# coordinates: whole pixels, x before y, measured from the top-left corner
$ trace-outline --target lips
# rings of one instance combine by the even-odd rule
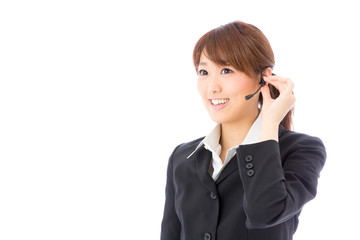
[[[212,99],[209,99],[210,103],[210,108],[213,110],[218,111],[224,108],[228,103],[230,99],[228,98],[216,98]]]
[[[223,99],[211,99],[210,101],[212,105],[220,105],[225,104],[230,100],[227,98]]]

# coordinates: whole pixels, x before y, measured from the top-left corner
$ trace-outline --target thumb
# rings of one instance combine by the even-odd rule
[[[261,88],[261,92],[263,97],[263,101],[265,102],[269,102],[271,99],[270,90],[268,85],[267,83]]]

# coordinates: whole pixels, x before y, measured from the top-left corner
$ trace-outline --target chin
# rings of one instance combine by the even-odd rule
[[[216,114],[216,117],[215,114],[213,114],[209,113],[210,117],[211,118],[213,122],[220,124],[226,123],[229,122],[230,119],[226,116],[219,116],[219,114]]]
[[[239,109],[236,110],[232,109],[228,111],[217,112],[210,109],[208,109],[208,113],[210,117],[212,120],[213,121],[219,124],[233,123],[241,121],[247,118],[248,112],[248,111],[241,110]],[[234,111],[239,112],[239,114],[234,114]],[[242,112],[244,113],[246,112],[246,114],[242,114]]]

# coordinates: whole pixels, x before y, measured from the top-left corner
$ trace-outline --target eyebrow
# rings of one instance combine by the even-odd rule
[[[199,66],[206,65],[208,64],[205,62],[201,62],[200,61]]]

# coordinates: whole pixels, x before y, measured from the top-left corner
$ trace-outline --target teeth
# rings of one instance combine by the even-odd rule
[[[230,99],[212,99],[211,101],[213,105],[218,105],[227,103],[229,100]]]

